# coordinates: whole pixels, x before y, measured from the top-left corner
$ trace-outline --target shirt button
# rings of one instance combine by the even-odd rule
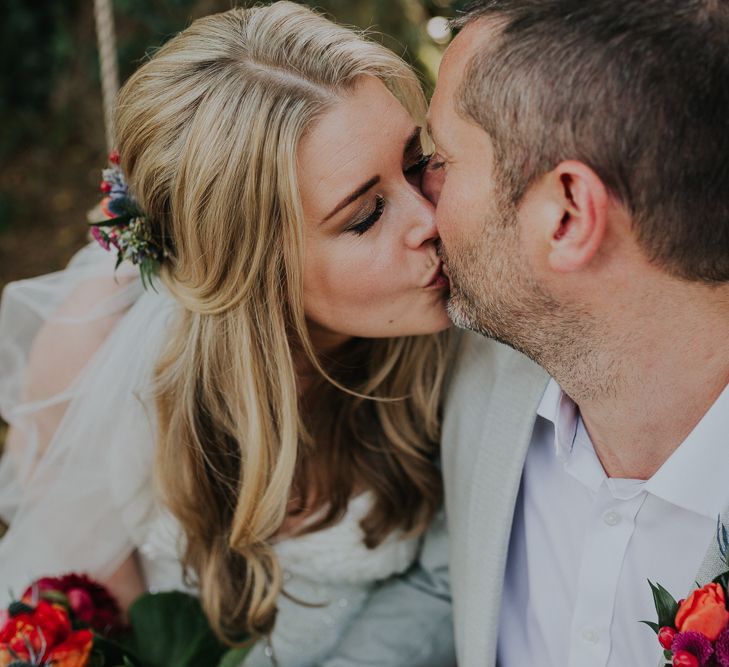
[[[615,526],[619,524],[621,520],[620,516],[617,512],[613,511],[608,511],[603,515],[603,519],[605,523],[609,526]]]
[[[592,628],[584,628],[581,634],[582,638],[587,642],[591,644],[596,644],[599,640],[599,636],[597,632]]]

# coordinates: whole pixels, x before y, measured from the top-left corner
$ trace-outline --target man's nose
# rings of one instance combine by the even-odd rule
[[[437,205],[443,185],[444,177],[444,171],[440,168],[432,168],[426,167],[422,175],[421,184],[421,189],[423,194],[433,205]]]

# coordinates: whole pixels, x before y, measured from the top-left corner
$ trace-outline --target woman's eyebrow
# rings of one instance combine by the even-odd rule
[[[328,214],[322,219],[322,224],[327,221],[344,208],[364,194],[381,180],[379,175],[371,178],[346,197]],[[408,136],[404,144],[403,155],[406,156],[413,152],[419,147],[421,131],[422,127],[415,127],[413,131]]]
[[[403,152],[403,156],[407,156],[420,148],[421,127],[416,127],[411,133],[406,140]]]
[[[380,182],[380,176],[378,175],[371,178],[342,200],[322,221],[322,223],[327,221],[337,213],[361,196],[374,186]]]

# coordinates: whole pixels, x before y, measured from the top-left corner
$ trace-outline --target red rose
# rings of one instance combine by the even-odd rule
[[[32,612],[22,613],[12,617],[0,632],[0,667],[10,663],[5,661],[5,656],[15,654],[22,659],[29,660],[31,650],[43,660],[48,657],[50,649],[65,640],[71,633],[71,625],[67,613],[63,607],[41,600],[37,606]]]
[[[48,661],[52,663],[53,667],[85,667],[87,663],[92,650],[93,642],[93,635],[91,631],[87,630],[80,630],[73,633],[63,642],[51,650],[48,656]]]
[[[729,621],[729,612],[726,608],[724,589],[718,583],[710,583],[701,588],[694,591],[680,604],[675,621],[676,626],[681,632],[694,631],[702,633],[711,641],[715,640]]]
[[[40,579],[25,591],[22,600],[31,606],[35,601],[34,596],[42,598],[56,593],[60,593],[66,596],[68,603],[77,620],[89,626],[104,635],[112,635],[125,627],[122,619],[121,610],[115,599],[104,586],[84,575],[70,574],[61,577]]]

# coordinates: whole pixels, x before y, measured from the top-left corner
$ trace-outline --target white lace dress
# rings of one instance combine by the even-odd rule
[[[162,289],[144,292],[133,266],[113,274],[113,257],[93,245],[80,252],[65,271],[7,285],[0,306],[0,415],[14,427],[0,463],[0,515],[11,526],[0,542],[0,605],[6,605],[11,591],[18,595],[34,578],[83,571],[100,579],[108,578],[130,554],[136,551],[150,590],[184,589],[181,573],[179,525],[157,502],[152,473],[155,421],[148,388],[152,370],[176,312],[176,304]],[[394,534],[372,551],[364,546],[359,521],[370,508],[371,496],[365,493],[352,500],[342,521],[326,530],[277,542],[275,548],[285,574],[284,590],[270,644],[279,667],[314,667],[332,650],[376,583],[405,570],[415,559],[418,543]],[[262,667],[274,664],[262,642],[247,657],[245,667]],[[42,380],[29,384],[27,378],[33,375]]]

